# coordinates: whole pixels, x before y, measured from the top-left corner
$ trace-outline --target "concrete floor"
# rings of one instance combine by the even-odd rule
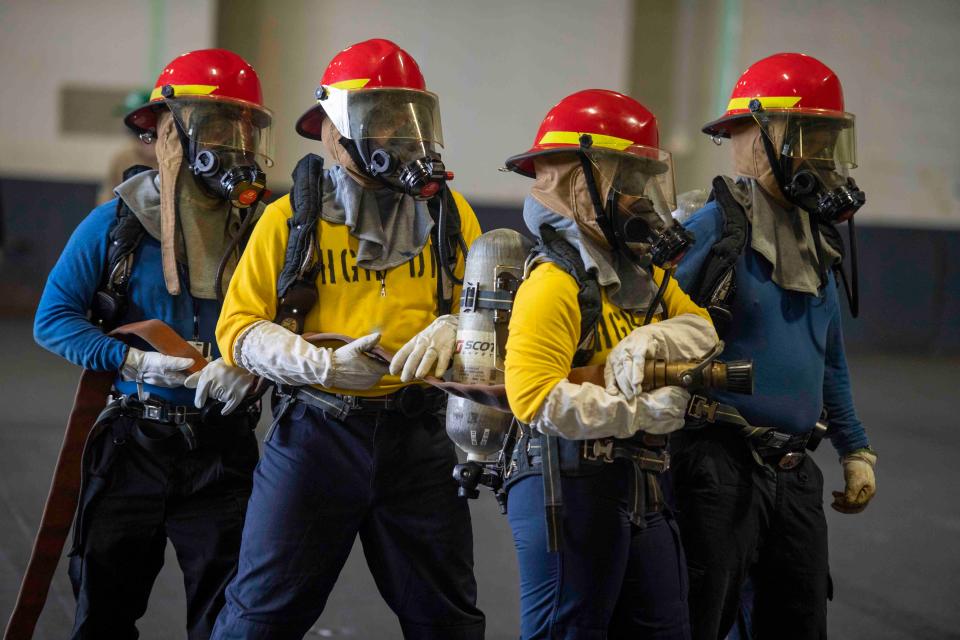
[[[831,529],[830,551],[837,596],[830,607],[830,638],[885,640],[960,638],[960,546],[960,501],[956,497],[960,440],[955,407],[960,360],[907,358],[875,355],[850,358],[860,413],[879,452],[879,496],[865,513],[847,517],[826,509]],[[79,370],[33,345],[28,321],[4,321],[0,323],[0,350],[4,364],[0,372],[0,398],[7,409],[0,414],[0,620],[9,616],[41,510]],[[517,637],[517,571],[509,529],[490,494],[485,494],[472,503],[480,603],[488,617],[488,638],[494,640]],[[401,637],[394,616],[382,602],[364,564],[362,550],[356,546],[322,616],[308,637],[329,638],[389,639]],[[143,639],[184,638],[183,588],[170,546],[166,565],[157,581],[149,609],[140,626]],[[73,600],[65,571],[61,566],[35,638],[57,640],[67,637],[72,622]],[[841,487],[841,473],[829,443],[815,454],[827,478],[827,490]]]

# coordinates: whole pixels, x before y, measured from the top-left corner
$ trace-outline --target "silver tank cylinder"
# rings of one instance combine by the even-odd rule
[[[458,382],[481,384],[502,384],[504,380],[504,359],[509,311],[480,307],[481,301],[474,310],[462,305],[459,317],[456,351],[453,358],[452,379]],[[496,229],[483,234],[471,245],[465,267],[464,292],[475,292],[480,300],[484,294],[498,289],[515,292],[522,278],[524,263],[532,246],[532,242],[514,230]],[[482,462],[495,460],[510,427],[512,415],[452,395],[448,401],[446,415],[446,431],[451,440],[468,455],[468,460]]]

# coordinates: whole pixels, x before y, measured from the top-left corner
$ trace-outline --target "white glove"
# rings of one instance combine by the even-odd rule
[[[637,408],[635,426],[637,430],[656,435],[662,435],[671,433],[684,427],[687,408],[691,398],[689,392],[678,386],[667,386],[647,392],[641,392],[636,396]]]
[[[221,357],[208,364],[202,369],[186,378],[184,382],[184,387],[196,389],[195,404],[196,408],[203,408],[208,398],[225,403],[220,413],[225,416],[235,410],[256,384],[256,377],[244,369],[231,366],[224,362]]]
[[[834,500],[831,505],[836,511],[847,514],[855,514],[863,511],[876,493],[876,484],[874,468],[877,460],[876,454],[868,449],[861,449],[845,455],[841,460],[844,474],[845,486],[845,492],[832,491]]]
[[[402,382],[407,382],[430,375],[431,369],[435,366],[433,373],[437,378],[442,377],[448,366],[456,345],[458,317],[453,315],[444,315],[437,318],[396,352],[390,364],[389,372],[393,375],[399,375]]]
[[[263,321],[254,325],[242,335],[237,349],[239,365],[253,373],[277,383],[296,386],[307,385],[317,385],[354,390],[370,389],[387,373],[387,365],[366,354],[376,347],[380,339],[380,333],[369,334],[335,350],[314,346],[298,335],[270,321]]]
[[[178,357],[165,355],[158,352],[145,352],[130,346],[120,371],[120,375],[123,380],[163,387],[181,387],[189,374],[188,369],[193,366],[194,360],[190,358]]]
[[[590,383],[576,384],[563,380],[552,389],[530,424],[542,433],[577,440],[608,437],[627,438],[639,431],[655,434],[666,434],[683,427],[686,410],[690,397],[686,391],[678,387],[666,387],[647,393],[640,393],[630,401],[620,394],[610,394],[604,388]]]
[[[629,400],[642,393],[642,384],[645,361],[652,358],[663,359],[667,361],[690,360],[701,358],[717,345],[719,339],[713,326],[708,320],[694,314],[684,314],[664,321],[636,328],[613,348],[607,357],[604,369],[604,379],[607,392],[612,394],[621,393]]]

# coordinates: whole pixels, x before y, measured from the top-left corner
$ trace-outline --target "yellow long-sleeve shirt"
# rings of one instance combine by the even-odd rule
[[[517,292],[509,327],[505,365],[505,386],[510,407],[520,421],[530,422],[554,386],[569,375],[572,361],[579,341],[581,314],[577,299],[578,286],[574,278],[555,264],[547,262],[537,266],[522,284]],[[613,305],[604,291],[602,295],[602,314],[598,324],[599,335],[589,365],[603,364],[612,348],[642,323],[643,319]],[[710,320],[708,312],[691,301],[675,281],[670,280],[663,298],[668,317],[691,313]],[[659,286],[664,275],[663,271],[654,267],[654,280]],[[652,322],[662,320],[657,313]]]
[[[389,351],[396,351],[432,321],[436,313],[436,270],[430,242],[419,255],[396,267],[378,273],[357,267],[355,259],[358,243],[345,225],[332,223],[319,219],[317,227],[322,268],[317,278],[318,300],[306,317],[304,333],[316,332],[339,333],[356,338],[377,331],[382,332],[381,345]],[[262,320],[273,320],[277,311],[277,281],[283,265],[289,233],[288,222],[294,213],[288,195],[267,207],[255,228],[230,283],[216,330],[217,341],[224,359],[234,366],[234,344],[248,326]],[[452,191],[461,221],[461,230],[468,248],[481,232],[475,213],[461,194]],[[373,389],[348,392],[354,395],[376,396],[390,393],[404,386],[397,376],[386,375]],[[464,266],[463,254],[458,256],[455,273],[462,277]],[[454,292],[454,309],[458,306],[460,293],[457,287]]]

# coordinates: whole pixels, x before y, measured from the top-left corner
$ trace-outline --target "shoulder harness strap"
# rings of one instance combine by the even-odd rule
[[[278,311],[275,322],[296,333],[303,333],[306,314],[316,305],[318,297],[316,279],[322,264],[316,257],[318,221],[323,203],[323,158],[314,154],[308,154],[299,161],[293,173],[293,187],[290,195],[293,213],[289,223],[289,234],[284,263],[277,283]],[[466,255],[466,246],[462,236],[460,215],[453,196],[445,188],[442,203],[439,196],[428,201],[428,210],[434,222],[430,240],[435,249],[433,253],[438,269],[437,285],[438,315],[448,314],[452,308],[453,284],[462,282],[452,274],[457,260],[457,248]],[[440,237],[446,240],[441,246]]]
[[[694,285],[688,293],[695,302],[708,310],[721,335],[731,320],[730,307],[735,291],[735,265],[746,246],[749,230],[749,226],[745,211],[732,194],[724,177],[718,176],[712,182],[713,189],[709,200],[716,200],[723,217],[723,225],[721,237],[711,248]]]
[[[461,219],[455,199],[449,189],[444,187],[438,195],[427,202],[428,212],[434,223],[430,236],[433,258],[437,267],[437,316],[449,314],[452,309],[454,284],[463,284],[462,279],[457,277],[454,272],[456,266],[458,249],[463,254],[466,261],[467,249],[461,230]]]
[[[105,269],[100,287],[95,294],[91,306],[91,319],[105,330],[113,329],[126,308],[129,280],[132,269],[133,255],[145,236],[145,230],[137,217],[123,200],[118,197],[115,219],[108,234],[108,244]],[[151,168],[143,165],[134,165],[124,170],[121,180],[125,181]]]
[[[323,158],[315,154],[307,154],[297,164],[292,174],[293,184],[290,195],[293,214],[288,222],[289,232],[284,262],[277,283],[278,310],[275,322],[295,333],[303,334],[305,317],[316,303],[318,296],[316,280],[320,263],[316,258],[315,251],[318,242],[316,231],[323,200]]]
[[[588,271],[579,252],[558,233],[552,226],[545,224],[540,227],[540,240],[533,253],[542,255],[568,273],[576,280],[578,287],[578,303],[581,313],[580,340],[572,363],[574,367],[583,366],[589,361],[593,353],[597,328],[602,310],[602,303],[600,287],[595,275]]]

